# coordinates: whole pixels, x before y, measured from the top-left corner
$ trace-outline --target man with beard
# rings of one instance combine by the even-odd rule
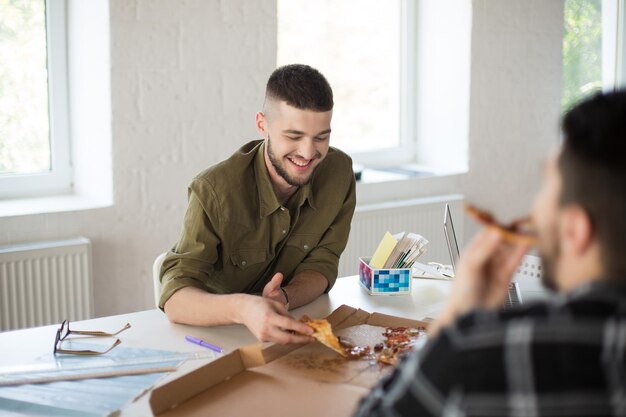
[[[512,275],[527,248],[505,244],[500,234],[492,228],[482,231],[469,244],[462,255],[450,298],[442,313],[429,330],[429,341],[422,351],[413,352],[361,402],[357,416],[626,416],[626,220],[626,91],[594,97],[576,106],[565,116],[562,124],[564,136],[563,147],[546,162],[543,184],[533,206],[532,217],[538,240],[538,249],[543,259],[545,284],[558,292],[552,299],[521,306],[511,311],[499,311]]]
[[[331,87],[321,73],[307,65],[289,65],[277,69],[268,80],[263,111],[256,114],[256,128],[263,139],[247,143],[228,159],[200,173],[189,186],[189,203],[179,241],[167,255],[161,269],[162,290],[160,304],[171,322],[207,326],[237,323],[244,324],[259,340],[283,343],[301,343],[311,341],[312,329],[290,316],[287,309],[307,304],[332,288],[337,275],[339,258],[345,247],[356,202],[354,174],[350,157],[329,145],[333,100]]]

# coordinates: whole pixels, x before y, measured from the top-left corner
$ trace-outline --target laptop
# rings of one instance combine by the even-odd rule
[[[444,213],[444,220],[443,225],[445,238],[450,258],[452,269],[455,273],[458,266],[460,255],[457,238],[455,232],[449,204],[446,203]],[[503,309],[506,310],[511,308],[516,305],[522,304],[522,298],[518,282],[514,281],[509,284],[508,293],[503,305]]]

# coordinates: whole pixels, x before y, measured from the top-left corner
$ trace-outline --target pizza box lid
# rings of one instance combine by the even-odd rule
[[[369,365],[364,361],[343,361],[337,371],[336,353],[317,342],[307,345],[271,345],[263,349],[263,344],[243,347],[152,390],[150,397],[150,405],[154,415],[170,417],[185,416],[227,415],[232,416],[262,415],[283,416],[350,416],[354,411],[360,398],[367,394],[375,381],[381,377],[376,370],[381,371],[381,367]],[[377,313],[372,313],[343,304],[327,317],[335,332],[363,324],[382,327],[426,327],[427,323],[420,321]],[[293,369],[294,359],[301,365]]]

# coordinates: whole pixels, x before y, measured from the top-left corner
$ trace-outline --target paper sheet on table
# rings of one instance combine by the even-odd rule
[[[19,413],[56,416],[103,416],[114,415],[122,408],[157,382],[165,373],[153,373],[151,374],[55,382],[43,384],[27,384],[15,386],[0,387],[0,412],[5,411]],[[119,347],[104,355],[98,356],[54,355],[50,353],[39,358],[29,364],[0,368],[0,381],[15,378],[34,376],[39,377],[47,375],[90,373],[95,369],[116,371],[147,366],[176,366],[185,359],[208,358],[217,357],[217,353],[210,351],[199,354],[175,352],[151,349]],[[92,349],[100,346],[72,341],[71,349]]]
[[[451,280],[454,278],[452,269],[450,268],[439,269],[431,265],[415,262],[412,268],[412,277],[415,278],[436,279],[441,280]]]

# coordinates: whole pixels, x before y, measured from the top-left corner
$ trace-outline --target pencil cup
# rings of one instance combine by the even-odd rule
[[[359,268],[359,280],[361,284],[370,295],[393,295],[410,294],[411,290],[411,268],[395,269],[378,269],[372,268],[369,264],[371,258],[360,257],[359,259],[360,263]]]

